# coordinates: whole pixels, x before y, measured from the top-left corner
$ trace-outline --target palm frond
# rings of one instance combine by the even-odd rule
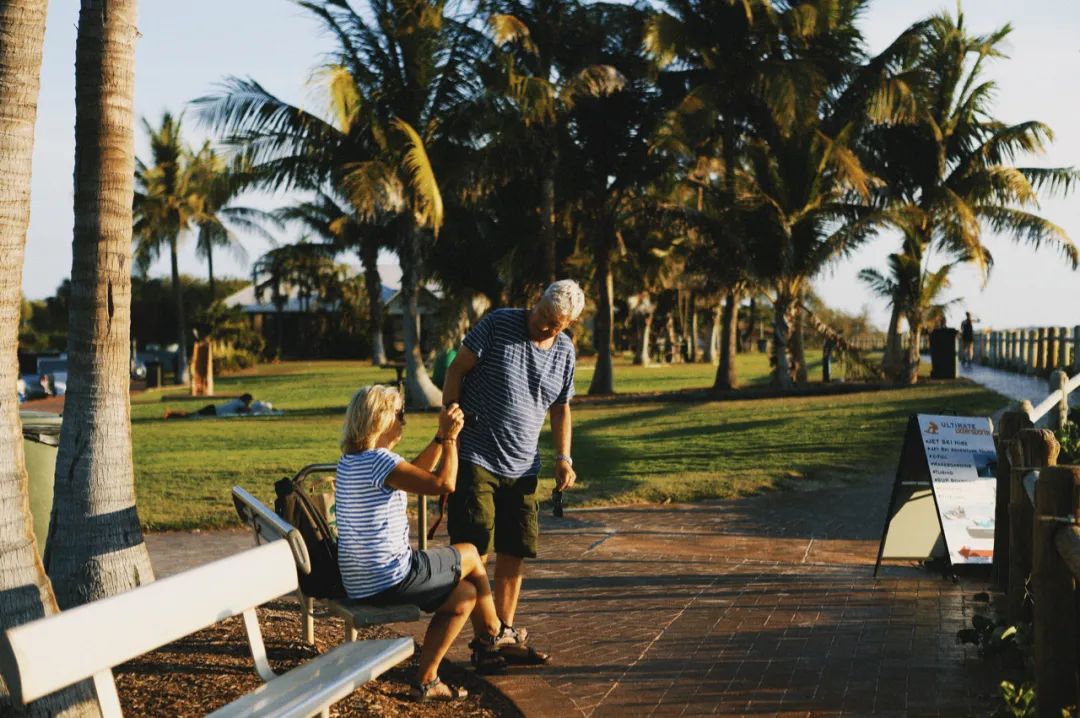
[[[434,170],[422,139],[415,129],[401,118],[395,118],[391,124],[405,137],[403,161],[414,201],[413,211],[419,225],[431,228],[436,237],[443,221],[443,201]]]

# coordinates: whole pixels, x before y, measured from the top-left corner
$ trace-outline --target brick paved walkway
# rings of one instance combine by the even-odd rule
[[[544,518],[541,556],[530,565],[518,622],[529,627],[536,645],[555,654],[550,666],[517,669],[492,681],[530,716],[697,716],[701,715],[896,716],[983,716],[991,710],[997,677],[971,649],[955,645],[954,635],[984,605],[971,602],[972,594],[985,589],[985,581],[967,578],[958,584],[910,567],[891,567],[876,581],[871,574],[890,481],[883,477],[869,486],[770,494],[746,500],[684,506],[639,507],[567,512],[565,519]],[[250,546],[250,536],[239,531],[197,534],[158,534],[147,537],[156,567],[169,571]],[[464,641],[459,641],[450,657],[467,661]],[[423,623],[399,626],[421,636]]]

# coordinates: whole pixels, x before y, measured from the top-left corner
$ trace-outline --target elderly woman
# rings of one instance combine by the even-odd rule
[[[471,618],[476,637],[471,644],[473,663],[480,672],[494,672],[506,666],[494,642],[500,628],[485,569],[475,546],[465,543],[420,552],[410,547],[406,492],[436,496],[454,492],[458,467],[457,438],[465,419],[457,404],[441,411],[436,436],[411,464],[392,451],[401,438],[406,420],[401,395],[392,387],[372,386],[358,390],[347,408],[341,444],[342,456],[337,466],[336,493],[339,563],[347,596],[377,605],[413,604],[433,615],[425,635],[413,697],[419,701],[452,700],[466,697],[466,690],[442,683],[436,670],[452,642]]]

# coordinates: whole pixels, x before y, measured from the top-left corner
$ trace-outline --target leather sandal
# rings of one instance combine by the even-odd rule
[[[465,699],[468,695],[468,691],[463,687],[446,684],[437,676],[433,680],[427,683],[413,685],[410,690],[410,695],[413,700],[420,703],[435,702],[447,702]]]

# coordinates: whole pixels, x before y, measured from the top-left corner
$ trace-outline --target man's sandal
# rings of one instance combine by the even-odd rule
[[[464,687],[447,685],[437,676],[433,680],[427,683],[413,685],[410,690],[410,695],[413,700],[420,703],[435,702],[441,701],[446,702],[464,699],[468,697],[468,692]]]
[[[507,666],[507,661],[502,655],[499,648],[490,640],[477,637],[468,644],[472,652],[470,659],[473,666],[477,673],[483,675],[491,675],[503,673]]]
[[[528,637],[528,631],[523,627],[518,629],[503,623],[499,635],[494,639],[500,653],[507,663],[517,665],[536,665],[545,664],[550,661],[550,654],[539,651],[526,644]]]

